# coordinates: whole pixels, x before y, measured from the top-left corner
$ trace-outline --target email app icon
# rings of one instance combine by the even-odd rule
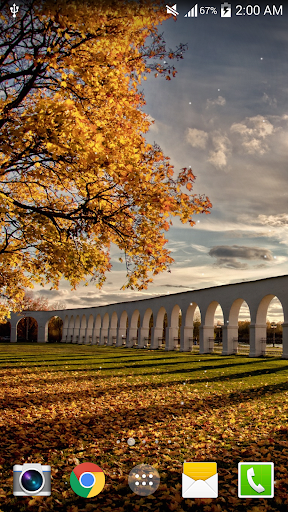
[[[217,463],[213,462],[184,462],[183,466],[182,481],[182,498],[218,498],[218,482]]]

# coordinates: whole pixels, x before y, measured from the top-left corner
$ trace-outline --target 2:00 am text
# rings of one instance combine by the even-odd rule
[[[282,16],[283,14],[283,6],[281,5],[277,6],[273,4],[274,5],[265,5],[267,6],[261,8],[261,6],[257,5],[251,5],[243,6],[239,4],[239,5],[236,6],[236,11],[235,15],[242,16],[246,15],[249,16],[255,15],[256,16],[261,15],[259,14],[274,16]]]

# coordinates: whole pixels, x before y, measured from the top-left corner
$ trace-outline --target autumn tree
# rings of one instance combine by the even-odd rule
[[[4,0],[0,16],[0,132],[0,285],[2,318],[9,310],[18,310],[25,288],[33,287],[33,283],[49,284],[56,289],[61,278],[67,279],[74,288],[82,281],[93,280],[100,288],[111,265],[109,253],[112,243],[122,252],[127,271],[127,280],[122,287],[144,289],[155,275],[168,269],[173,260],[166,246],[165,232],[169,230],[173,215],[194,226],[194,213],[209,213],[211,205],[207,196],[192,194],[195,177],[189,167],[176,172],[157,144],[149,145],[144,136],[151,124],[150,117],[143,112],[144,98],[138,87],[150,72],[170,80],[177,72],[168,62],[173,59],[182,59],[185,46],[180,44],[176,50],[167,50],[163,38],[156,27],[167,18],[165,3],[159,0],[127,1],[97,0],[99,1],[31,0],[21,6],[15,18],[11,15],[9,3]]]
[[[19,303],[19,307],[21,311],[47,311],[50,309],[48,301],[45,297],[41,296],[35,296],[30,292],[25,292],[25,293],[20,303],[20,300]]]
[[[246,343],[249,343],[250,329],[250,320],[246,320],[242,321],[238,321],[238,335],[239,341]]]

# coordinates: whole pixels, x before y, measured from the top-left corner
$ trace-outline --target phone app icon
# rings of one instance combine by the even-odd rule
[[[257,497],[261,498],[274,498],[274,463],[270,462],[240,462],[238,465],[238,498],[245,498]]]
[[[104,473],[101,468],[97,465],[92,463],[84,463],[75,467],[71,473],[70,478],[70,484],[73,491],[78,495],[85,498],[90,498],[94,497],[99,494],[102,490],[105,484],[105,477]]]

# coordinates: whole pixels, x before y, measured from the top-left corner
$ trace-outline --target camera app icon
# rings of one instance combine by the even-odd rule
[[[51,466],[43,466],[38,463],[26,463],[22,465],[13,465],[13,496],[51,496]]]

